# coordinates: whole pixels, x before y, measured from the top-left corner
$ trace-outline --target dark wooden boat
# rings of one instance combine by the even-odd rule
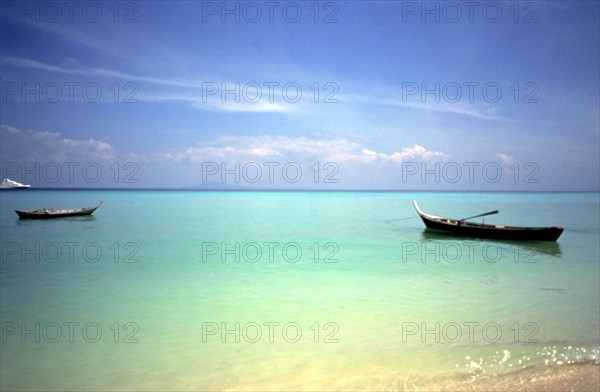
[[[415,200],[413,204],[418,214],[423,221],[427,229],[435,230],[452,234],[458,236],[482,238],[517,240],[556,241],[563,232],[563,227],[527,227],[509,226],[467,222],[466,220],[499,212],[497,211],[478,215],[470,218],[460,219],[454,219],[433,215],[422,211]]]
[[[70,209],[50,209],[28,210],[14,210],[19,216],[20,219],[48,219],[68,217],[79,216],[91,215],[102,203],[101,201],[99,204],[93,207],[86,208]]]

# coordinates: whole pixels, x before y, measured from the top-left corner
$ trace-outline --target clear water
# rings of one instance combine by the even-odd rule
[[[1,389],[85,390],[356,389],[404,389],[443,379],[465,380],[532,371],[572,363],[597,363],[600,343],[600,199],[597,193],[330,193],[114,191],[52,191],[31,190],[0,192],[2,259],[0,270],[2,339],[0,361]],[[557,243],[467,240],[427,233],[410,203],[415,198],[426,212],[459,218],[498,208],[501,214],[484,218],[487,223],[566,227]],[[13,209],[62,208],[92,206],[102,199],[105,204],[90,217],[40,221],[19,221]]]

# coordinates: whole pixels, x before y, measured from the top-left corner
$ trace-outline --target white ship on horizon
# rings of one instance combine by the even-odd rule
[[[20,183],[16,181],[5,178],[0,185],[0,189],[28,189],[32,186],[31,185],[27,185]]]

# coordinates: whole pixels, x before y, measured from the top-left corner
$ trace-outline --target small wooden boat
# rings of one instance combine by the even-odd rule
[[[499,239],[520,240],[556,241],[563,232],[563,227],[525,227],[483,224],[468,222],[466,220],[497,213],[499,211],[493,211],[467,218],[460,219],[455,219],[438,216],[423,212],[419,207],[416,201],[413,200],[413,204],[418,214],[423,221],[427,229],[435,230],[458,236]]]
[[[86,208],[70,209],[50,209],[28,210],[14,210],[19,216],[20,219],[47,219],[68,217],[79,216],[91,215],[102,203],[101,201],[99,204],[93,207]]]

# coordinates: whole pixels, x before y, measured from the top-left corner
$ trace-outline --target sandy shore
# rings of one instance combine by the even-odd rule
[[[481,379],[471,382],[448,382],[438,383],[417,388],[418,391],[533,391],[555,391],[559,392],[572,391],[600,391],[600,366],[591,364],[589,365],[572,365],[549,368],[542,371],[496,377],[492,379]]]
[[[269,382],[263,384],[241,385],[227,389],[233,391],[339,391],[403,391],[432,392],[436,391],[453,392],[469,392],[476,391],[495,392],[499,391],[564,392],[600,391],[600,365],[588,364],[581,365],[568,365],[551,367],[538,370],[527,369],[517,373],[472,379],[468,377],[442,377],[436,380],[427,380],[427,376],[410,375],[390,378],[356,376],[341,379],[337,378],[332,378],[328,380],[318,377],[311,379],[309,375],[288,379],[276,384]]]

